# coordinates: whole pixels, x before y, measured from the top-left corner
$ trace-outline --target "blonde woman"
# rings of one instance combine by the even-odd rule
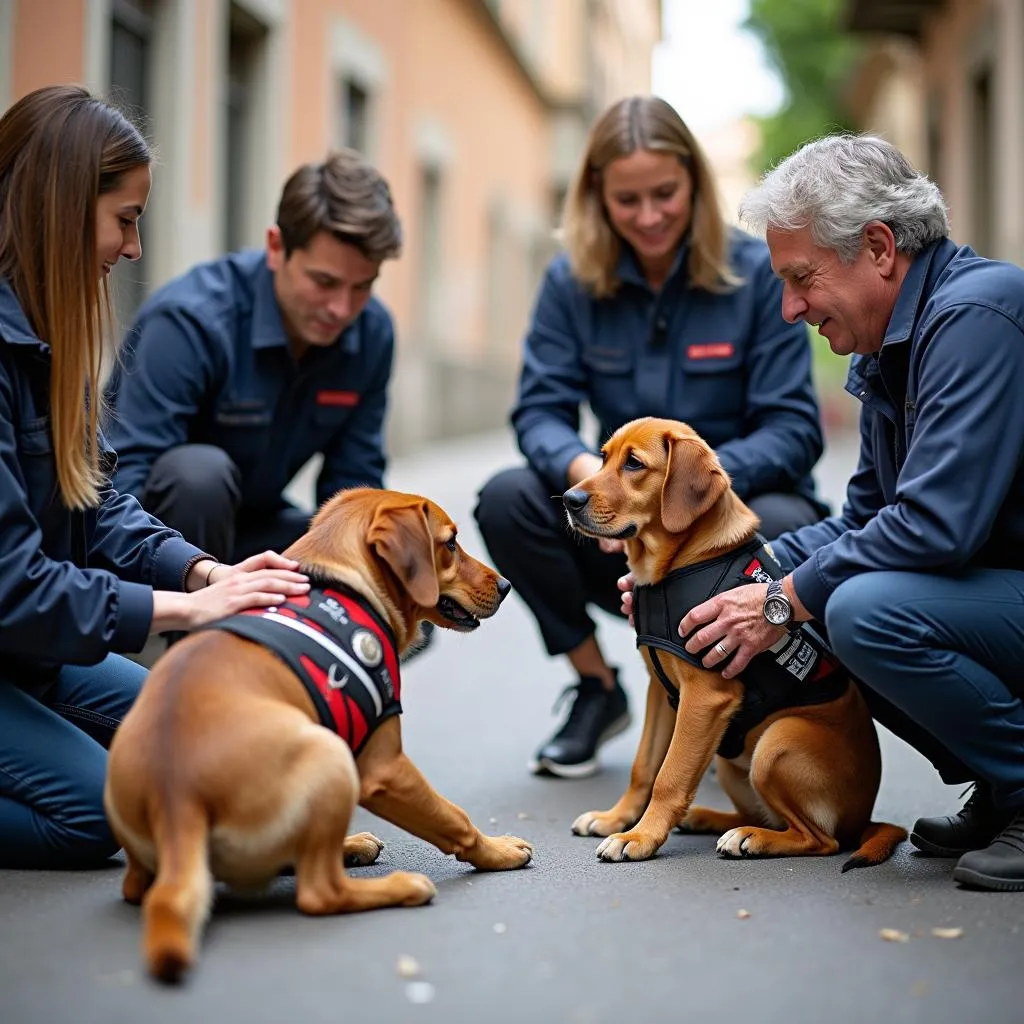
[[[599,446],[580,437],[580,407],[586,402],[599,420],[602,441],[623,423],[644,414],[685,420],[714,446],[738,493],[762,518],[762,531],[768,538],[820,519],[827,509],[817,501],[810,473],[824,446],[812,383],[806,326],[786,323],[781,316],[781,283],[774,277],[765,243],[729,227],[722,218],[712,173],[698,144],[675,110],[660,98],[638,96],[617,101],[595,122],[563,213],[564,248],[547,270],[525,342],[518,394],[511,418],[527,466],[505,470],[485,483],[475,515],[493,560],[530,607],[549,655],[566,655],[579,679],[565,691],[574,698],[566,719],[530,764],[535,772],[576,779],[596,772],[598,747],[630,724],[627,698],[616,669],[605,661],[587,606],[592,603],[614,614],[620,605],[616,581],[626,570],[620,542],[584,542],[567,532],[560,494],[600,466]]]
[[[108,744],[144,680],[145,670],[114,652],[140,651],[150,632],[191,629],[246,608],[272,604],[309,589],[293,563],[273,554],[258,555],[237,566],[224,566],[142,511],[134,498],[117,494],[108,484],[115,460],[100,431],[99,379],[102,341],[109,328],[106,277],[118,260],[140,257],[139,222],[150,192],[150,153],[141,135],[120,113],[77,87],[53,86],[28,94],[0,117],[0,867],[78,868],[100,863],[118,850],[101,805]]]

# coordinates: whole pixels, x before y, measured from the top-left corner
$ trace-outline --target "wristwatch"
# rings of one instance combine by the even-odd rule
[[[793,614],[793,605],[784,591],[781,580],[773,580],[768,586],[767,594],[763,603],[763,616],[771,625],[789,628],[792,622]]]

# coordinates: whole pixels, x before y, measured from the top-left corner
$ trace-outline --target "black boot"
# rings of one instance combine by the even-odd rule
[[[927,855],[939,857],[958,857],[971,851],[981,850],[988,846],[1010,821],[1014,812],[994,807],[990,789],[986,784],[976,783],[972,794],[965,805],[956,815],[918,819],[913,828],[910,838],[911,843],[919,850]]]
[[[566,721],[549,741],[543,745],[530,765],[531,771],[538,774],[551,774],[566,778],[582,778],[593,774],[598,770],[597,751],[602,744],[625,730],[631,722],[626,695],[618,681],[618,673],[615,669],[615,681],[613,689],[607,690],[601,680],[595,677],[584,677],[564,690],[556,707],[571,693],[573,697],[573,703]]]
[[[961,857],[953,872],[953,879],[967,887],[996,891],[1024,891],[1024,809],[1015,814],[1008,825],[998,834],[986,848],[970,851]]]

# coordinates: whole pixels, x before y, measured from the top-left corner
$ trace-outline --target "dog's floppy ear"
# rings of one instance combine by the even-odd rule
[[[434,560],[434,546],[428,523],[426,503],[396,507],[381,506],[376,511],[367,536],[368,542],[375,552],[392,570],[414,602],[423,607],[435,606],[440,595]]]
[[[681,533],[714,505],[728,487],[728,479],[710,448],[695,439],[666,435],[664,441],[668,451],[668,460],[662,491],[662,522],[666,530],[672,533]]]

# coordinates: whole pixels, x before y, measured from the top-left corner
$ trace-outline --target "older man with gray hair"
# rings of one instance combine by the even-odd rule
[[[947,783],[973,782],[974,793],[957,816],[917,820],[910,840],[926,854],[959,858],[952,877],[962,884],[992,890],[1024,890],[1024,454],[1024,271],[952,243],[942,194],[896,148],[877,137],[843,135],[808,143],[765,176],[740,206],[742,220],[766,233],[774,270],[783,282],[783,316],[815,325],[837,355],[852,356],[847,388],[862,404],[860,459],[840,515],[785,535],[772,545],[789,572],[780,585],[752,585],[728,591],[689,612],[678,628],[691,652],[712,648],[703,663],[711,668],[724,659],[712,646],[721,642],[730,658],[722,674],[734,677],[792,623],[813,619],[825,625],[835,652],[861,682],[874,716],[931,760]]]

